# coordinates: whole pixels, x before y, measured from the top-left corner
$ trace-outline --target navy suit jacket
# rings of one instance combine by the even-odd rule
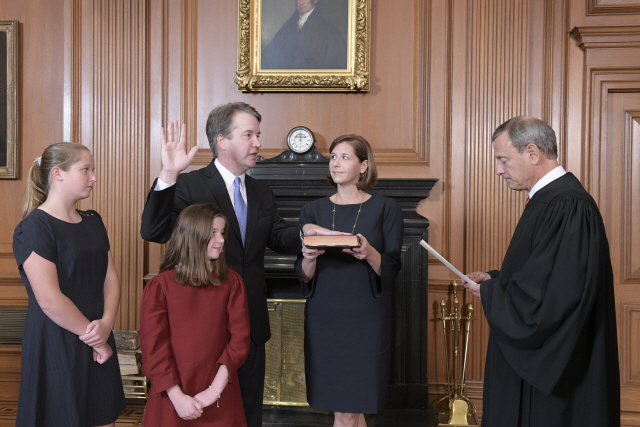
[[[301,250],[298,227],[288,227],[278,213],[274,193],[266,184],[247,175],[245,180],[248,210],[247,217],[246,243],[243,247],[239,226],[231,200],[223,179],[213,161],[207,167],[187,173],[180,174],[175,185],[164,190],[155,191],[156,180],[148,194],[142,216],[141,235],[143,239],[158,243],[166,243],[170,238],[172,229],[181,211],[189,205],[201,203],[210,203],[222,210],[227,218],[229,227],[225,257],[228,266],[242,276],[246,287],[252,339],[256,345],[263,345],[270,337],[269,317],[266,302],[266,286],[264,270],[264,256],[266,246],[277,252],[296,254]]]

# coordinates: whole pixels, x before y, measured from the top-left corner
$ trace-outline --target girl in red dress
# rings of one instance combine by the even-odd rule
[[[237,370],[248,356],[250,335],[247,301],[244,285],[240,276],[225,265],[223,253],[227,235],[227,221],[222,212],[210,204],[197,204],[184,209],[178,218],[167,250],[161,261],[160,273],[144,288],[141,309],[140,331],[143,371],[150,381],[151,387],[143,422],[144,426],[195,426],[246,427],[246,423],[238,381]]]

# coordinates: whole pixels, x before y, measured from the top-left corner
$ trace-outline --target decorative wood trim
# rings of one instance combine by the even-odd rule
[[[384,164],[392,164],[396,165],[401,164],[416,164],[423,165],[428,164],[428,156],[423,157],[415,151],[410,149],[401,150],[401,149],[392,150],[386,149],[378,149],[372,148],[374,156],[377,165]],[[193,164],[205,166],[209,164],[213,158],[211,151],[207,150],[201,149],[194,160]],[[278,156],[282,153],[282,149],[273,149],[261,148],[259,154],[265,158],[270,158]],[[422,141],[416,140],[416,151],[428,152],[428,143],[426,139]],[[329,151],[320,151],[325,157],[329,156]]]
[[[81,209],[91,208],[97,210],[102,216],[110,238],[112,252],[121,283],[121,300],[116,327],[122,329],[137,329],[138,315],[141,298],[144,257],[144,245],[139,235],[141,213],[147,189],[148,117],[148,39],[149,5],[148,1],[125,0],[117,2],[106,0],[95,0],[91,3],[84,3],[81,23],[83,51],[89,54],[79,59],[82,63],[82,69],[91,71],[80,76],[81,98],[82,108],[88,115],[83,121],[81,139],[85,145],[92,146],[99,178],[98,185],[90,199],[80,202]]]
[[[628,178],[622,181],[622,198],[621,223],[622,229],[621,236],[622,240],[621,263],[621,282],[627,284],[640,284],[640,269],[634,269],[633,257],[639,257],[640,255],[637,251],[637,246],[633,244],[635,238],[637,242],[639,229],[633,227],[634,220],[637,216],[638,196],[640,189],[640,180],[637,167],[640,156],[638,148],[640,144],[640,133],[638,129],[640,125],[640,111],[626,111],[622,145],[623,169],[623,176]],[[635,266],[639,265],[636,261]]]
[[[570,33],[577,41],[582,50],[602,48],[610,49],[613,48],[635,48],[640,47],[640,26],[592,26],[590,27],[574,27]]]
[[[622,14],[626,15],[633,14],[640,14],[640,2],[631,0],[625,3],[621,3],[620,0],[615,1],[615,3],[610,0],[587,0],[587,16],[607,15],[616,14]]]
[[[636,412],[626,411],[621,411],[621,427],[627,427],[640,426],[640,413]]]
[[[468,95],[467,106],[467,155],[465,231],[465,264],[467,271],[487,271],[500,265],[523,209],[526,195],[509,190],[502,180],[494,174],[494,159],[490,142],[493,130],[506,120],[514,116],[527,115],[530,100],[529,81],[531,46],[529,39],[530,3],[526,0],[515,1],[502,0],[488,3],[469,2],[467,48],[468,61],[467,80]],[[468,377],[481,382],[484,375],[485,356],[489,330],[480,304],[474,304],[476,320],[471,327],[470,347],[472,351],[468,361]]]
[[[28,297],[25,286],[19,277],[14,279],[8,278],[0,278],[0,307],[4,308],[19,307],[28,307]]]
[[[556,132],[558,148],[558,162],[566,167],[567,145],[567,112],[568,92],[567,73],[569,49],[569,45],[566,41],[566,35],[568,31],[569,1],[545,0],[545,28],[544,32],[545,38],[543,93],[544,98],[542,119],[549,123]]]
[[[640,360],[637,356],[640,352],[640,340],[637,338],[640,337],[640,304],[632,304],[622,303],[620,306],[622,321],[620,335],[621,340],[620,344],[621,350],[620,354],[621,380],[621,386],[640,386]]]
[[[198,0],[182,0],[182,60],[182,92],[181,97],[183,104],[181,110],[181,123],[187,123],[187,129],[194,130],[198,129],[197,125],[199,118],[197,112],[197,105],[198,91],[197,87],[198,23]],[[199,150],[205,153],[198,152],[197,165],[203,157],[206,161],[205,165],[211,162],[212,154],[209,150]],[[196,132],[192,130],[188,149],[198,144],[197,143]]]
[[[63,118],[64,125],[63,134],[63,140],[70,142],[78,142],[80,138],[81,103],[80,98],[81,53],[82,42],[81,44],[82,0],[65,0],[65,27],[64,36],[65,40],[64,89]]]
[[[416,0],[414,7],[417,9],[416,18],[416,25],[417,31],[415,43],[416,49],[416,69],[417,71],[415,93],[416,93],[415,118],[416,127],[415,134],[415,150],[414,157],[411,161],[416,161],[430,164],[430,146],[428,136],[428,131],[430,127],[430,122],[429,93],[431,78],[430,68],[431,64],[431,57],[430,53],[431,37],[430,29],[431,25],[431,15],[432,1],[428,0],[424,1]],[[382,156],[384,160],[390,163],[402,163],[407,162],[408,158],[388,156],[390,157]],[[378,163],[378,156],[376,160]]]

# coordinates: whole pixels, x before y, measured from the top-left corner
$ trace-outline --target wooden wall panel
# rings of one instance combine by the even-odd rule
[[[471,2],[468,41],[469,66],[466,85],[468,89],[469,99],[467,116],[468,128],[466,140],[467,152],[467,219],[466,258],[468,271],[498,269],[513,231],[524,206],[525,195],[511,191],[494,172],[495,168],[491,143],[491,134],[496,127],[510,117],[527,114],[529,71],[529,0],[510,1]],[[479,381],[483,379],[485,344],[488,340],[489,330],[481,310],[476,311],[477,320],[472,327],[472,343],[479,343],[470,354],[468,379]],[[475,303],[479,309],[481,304]]]
[[[118,1],[96,0],[91,2],[78,2],[75,6],[81,9],[80,24],[81,49],[77,63],[81,70],[78,83],[81,91],[77,110],[80,114],[80,142],[92,149],[95,158],[98,181],[91,197],[79,203],[83,209],[96,209],[102,216],[110,238],[112,252],[121,283],[121,300],[116,329],[136,329],[139,322],[138,315],[141,297],[144,260],[144,244],[139,235],[140,221],[147,185],[148,121],[148,5],[147,1],[131,0]]]
[[[584,108],[584,118],[580,132],[572,129],[574,136],[582,138],[583,166],[582,180],[600,207],[607,231],[614,273],[621,377],[621,405],[623,425],[636,425],[640,412],[640,384],[638,380],[638,347],[640,340],[638,333],[638,307],[640,303],[640,285],[638,270],[640,254],[638,242],[640,230],[636,212],[640,195],[640,180],[638,173],[640,154],[640,135],[639,130],[640,104],[640,26],[578,26],[571,32],[584,52],[581,65],[582,77],[580,81],[583,89],[582,96],[570,100],[570,104],[582,101]]]
[[[638,424],[638,322],[640,251],[640,221],[634,213],[640,198],[638,102],[640,5],[637,0],[482,0],[474,1],[372,0],[371,91],[365,94],[272,93],[245,94],[235,91],[237,2],[228,0],[22,0],[0,0],[0,14],[21,21],[21,180],[0,182],[1,196],[20,201],[24,186],[24,175],[32,160],[51,142],[67,139],[90,146],[96,157],[98,180],[93,196],[81,206],[98,210],[105,220],[122,285],[122,298],[118,327],[136,328],[142,283],[157,271],[162,246],[143,243],[139,236],[139,220],[146,192],[160,169],[159,128],[173,117],[187,123],[189,145],[201,147],[193,167],[200,167],[212,160],[204,130],[207,113],[218,104],[239,100],[250,103],[263,113],[261,154],[267,158],[284,150],[286,133],[297,124],[308,125],[317,134],[320,151],[326,151],[333,137],[343,133],[361,133],[372,142],[382,178],[436,178],[441,179],[417,211],[430,219],[429,238],[432,245],[465,271],[498,268],[524,204],[525,195],[509,191],[495,174],[490,139],[494,127],[515,114],[531,114],[549,121],[558,135],[561,163],[580,177],[602,207],[614,259],[623,380],[623,425]],[[433,399],[442,392],[445,379],[439,304],[443,297],[450,306],[452,273],[432,258],[429,262],[429,305],[433,314],[428,325],[428,370],[420,381],[428,380]],[[0,204],[0,215],[6,225],[0,227],[0,306],[26,305],[26,294],[18,277],[11,250],[12,231],[21,218],[18,202]],[[461,301],[475,303],[477,320],[472,331],[467,391],[481,409],[484,360],[488,330],[479,302],[466,294]],[[17,391],[15,362],[20,350],[9,349],[0,356],[0,389]]]
[[[444,175],[444,201],[434,200],[446,213],[441,220],[449,225],[448,230],[430,229],[430,234],[449,259],[467,271],[498,269],[523,208],[526,195],[509,190],[500,178],[496,176],[490,135],[498,125],[515,115],[533,115],[548,120],[561,138],[564,131],[566,96],[564,75],[566,71],[568,3],[539,0],[520,0],[514,1],[486,0],[465,3],[450,2],[450,91],[447,95],[450,115],[448,126],[449,141],[443,143],[449,148]],[[474,303],[476,320],[472,327],[467,374],[468,392],[477,404],[481,416],[484,362],[489,330],[478,300],[467,294],[461,301]],[[452,274],[436,264],[430,271],[430,306],[436,307],[442,297],[450,304]],[[445,379],[443,353],[442,333],[436,326],[430,370],[433,395],[442,392]],[[562,138],[560,142],[561,159],[565,150]],[[432,154],[440,148],[433,142]],[[440,16],[439,22],[448,22]]]
[[[39,156],[47,145],[63,140],[63,111],[64,89],[62,74],[64,59],[64,37],[51,37],[51,34],[61,34],[65,24],[64,8],[45,0],[32,2],[31,7],[25,7],[22,3],[9,0],[0,0],[0,15],[2,19],[19,20],[19,42],[18,53],[20,70],[18,77],[18,125],[20,138],[18,142],[19,180],[0,180],[0,196],[4,202],[0,204],[0,217],[2,221],[0,228],[0,306],[11,305],[27,306],[27,294],[19,278],[11,246],[14,228],[22,219],[22,203],[25,186],[25,177],[35,157]],[[43,72],[43,70],[60,70],[60,72]]]
[[[612,14],[616,15],[619,14],[640,13],[640,1],[636,0],[587,0],[587,14],[592,16]]]

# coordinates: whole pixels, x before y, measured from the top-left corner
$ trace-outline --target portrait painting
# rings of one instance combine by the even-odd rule
[[[17,98],[16,85],[17,75],[17,49],[18,21],[0,21],[0,179],[18,179],[17,126]]]
[[[338,69],[347,70],[348,0],[263,0],[261,22],[261,70],[283,69]]]
[[[370,18],[370,0],[239,0],[238,43],[238,68],[236,82],[240,91],[367,91],[369,80]]]

